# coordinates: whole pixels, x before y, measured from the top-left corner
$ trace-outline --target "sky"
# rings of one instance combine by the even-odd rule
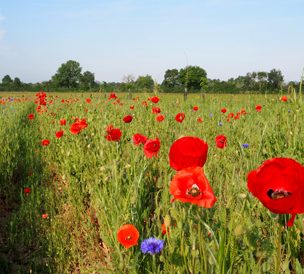
[[[299,81],[304,67],[304,0],[148,0],[4,0],[0,0],[0,80],[8,73],[12,78],[18,77],[24,82],[38,82],[50,80],[60,66],[69,60],[74,60],[80,63],[83,72],[89,70],[95,74],[95,79],[99,81],[122,81],[124,76],[132,75],[136,78],[140,75],[151,75],[157,82],[161,82],[167,69],[182,68],[188,65],[198,65],[206,70],[208,78],[225,80],[254,71],[269,71],[274,68],[282,70],[285,81]]]

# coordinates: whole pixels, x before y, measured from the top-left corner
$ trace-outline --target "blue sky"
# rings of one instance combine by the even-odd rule
[[[29,0],[0,0],[0,79],[7,74],[13,77],[18,77],[25,82],[35,82],[49,80],[61,64],[73,59],[80,63],[83,71],[88,70],[95,73],[96,81],[122,81],[124,75],[131,74],[135,76],[149,74],[160,83],[167,69],[184,67],[188,65],[198,65],[206,70],[209,78],[217,78],[225,80],[254,71],[268,71],[273,68],[281,69],[286,81],[299,80],[304,66],[304,0],[155,0]]]

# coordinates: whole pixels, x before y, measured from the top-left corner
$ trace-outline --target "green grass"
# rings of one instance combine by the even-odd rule
[[[18,96],[22,101],[12,101],[0,106],[1,128],[0,175],[1,219],[0,273],[208,273],[301,273],[304,266],[302,241],[304,226],[301,215],[298,216],[293,227],[286,229],[284,225],[289,216],[271,214],[262,204],[249,193],[246,186],[248,172],[259,167],[264,160],[274,157],[289,157],[303,163],[304,155],[304,121],[302,100],[297,94],[289,95],[286,103],[281,102],[278,95],[206,95],[204,99],[197,95],[190,95],[185,103],[182,95],[159,95],[161,100],[158,104],[166,118],[162,123],[156,122],[151,110],[151,102],[146,109],[141,103],[152,95],[140,94],[138,101],[128,99],[126,94],[118,94],[123,106],[111,104],[105,94],[48,94],[48,111],[41,114],[35,112],[34,94],[2,94],[3,98]],[[175,139],[186,135],[196,136],[205,140],[209,146],[208,156],[204,170],[217,198],[213,209],[206,209],[177,201],[170,203],[169,183],[176,172],[169,167],[168,150]],[[146,159],[141,147],[132,145],[132,135],[139,132],[153,139],[158,137],[162,143],[158,158]],[[119,227],[127,223],[135,225],[140,233],[139,245],[127,250],[118,243],[116,236]],[[162,253],[154,256],[141,254],[140,241],[152,236],[166,240]],[[120,142],[108,142],[105,138],[105,129],[110,123],[124,132]],[[71,135],[69,128],[75,117],[87,118],[88,126],[78,135]],[[226,134],[229,146],[222,150],[216,148],[214,138],[220,134]],[[249,113],[238,120],[226,121],[228,112],[239,112],[243,107]],[[182,125],[173,119],[178,112],[185,112],[186,117]],[[170,222],[169,232],[164,237],[161,233],[161,223]],[[135,115],[131,124],[123,124],[122,117],[129,113]],[[61,139],[55,139],[55,132],[61,128],[66,132]],[[61,104],[61,99],[78,98],[77,102]],[[46,147],[41,146],[41,139],[49,139],[51,143]],[[23,193],[23,187],[30,187],[32,191],[28,196]],[[67,126],[59,126],[60,118],[67,119]],[[29,122],[27,115],[31,112],[35,113],[35,119]],[[255,104],[262,104],[262,113],[256,112]],[[225,115],[220,112],[222,107],[229,109]],[[194,105],[200,106],[196,113],[191,109]],[[46,212],[50,218],[44,219],[40,216]],[[203,117],[203,123],[197,123],[197,117]],[[243,149],[242,143],[249,143],[249,148]],[[92,100],[91,105],[85,102],[89,96]],[[134,105],[134,110],[130,110],[130,105]]]

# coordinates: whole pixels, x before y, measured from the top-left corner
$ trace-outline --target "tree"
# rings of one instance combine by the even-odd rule
[[[81,68],[79,63],[75,61],[71,60],[70,60],[65,63],[61,65],[57,71],[57,72],[52,78],[52,80],[57,87],[70,88],[75,88],[79,86],[81,76],[81,72],[82,68]]]
[[[145,75],[147,76],[139,76],[136,81],[135,84],[137,88],[137,89],[142,90],[146,90],[151,91],[153,90],[154,82],[151,76],[149,75]]]
[[[272,69],[268,74],[268,87],[272,90],[276,90],[281,88],[281,84],[283,83],[283,76],[280,70]]]
[[[180,81],[179,72],[177,69],[168,69],[165,73],[163,83],[162,81],[162,86],[166,87],[167,88],[173,88],[180,87],[181,85]]]
[[[13,83],[13,81],[9,75],[5,75],[2,80],[2,84],[5,86],[7,86]]]
[[[260,91],[265,88],[265,87],[267,83],[267,73],[268,72],[260,71],[257,73],[257,77],[259,82],[259,91]]]
[[[181,83],[185,88],[189,88],[191,90],[196,90],[196,91],[200,90],[201,86],[201,79],[203,78],[207,78],[207,74],[205,70],[202,68],[198,66],[188,66],[179,71],[179,78]]]
[[[22,83],[20,79],[17,77],[15,77],[13,83],[13,85],[15,89],[20,89],[22,87]]]
[[[80,78],[80,82],[81,88],[85,89],[86,90],[93,88],[96,84],[95,81],[95,77],[93,73],[89,71],[85,71],[81,76]]]

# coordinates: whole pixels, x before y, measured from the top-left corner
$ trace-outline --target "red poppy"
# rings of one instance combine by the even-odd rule
[[[113,128],[113,126],[111,125],[109,125],[106,130],[107,134],[105,137],[108,141],[119,141],[122,135],[122,134],[119,128]]]
[[[126,115],[123,119],[124,122],[126,123],[130,123],[132,121],[133,117],[132,115]]]
[[[160,114],[156,116],[156,121],[160,122],[164,120],[165,118],[165,116],[161,114]]]
[[[60,125],[66,125],[66,120],[64,119],[60,119]]]
[[[152,113],[155,114],[157,114],[161,112],[161,109],[158,107],[153,107],[152,109]]]
[[[184,169],[189,167],[198,166],[203,167],[207,159],[208,145],[205,141],[197,137],[188,136],[177,139],[172,145],[169,152],[169,159],[171,168],[178,170]]]
[[[87,98],[86,101],[87,103],[91,103],[91,98]]]
[[[221,111],[222,113],[226,113],[227,111],[227,109],[226,108],[222,108]]]
[[[154,103],[158,103],[160,99],[158,98],[160,97],[154,96],[151,98],[149,99]]]
[[[50,141],[46,139],[41,141],[42,146],[48,146],[50,143]]]
[[[194,106],[193,109],[193,111],[196,111],[200,108],[198,106]]]
[[[160,142],[158,138],[157,138],[153,140],[151,139],[147,140],[144,145],[144,153],[147,158],[152,158],[153,156],[157,157],[160,147]]]
[[[131,107],[130,105],[130,109],[133,110],[134,108],[133,104]]]
[[[161,231],[162,235],[165,235],[167,233],[167,229],[165,224],[164,222],[161,226]]]
[[[186,202],[198,205],[199,206],[207,208],[211,208],[214,204],[216,202],[216,198],[210,185],[201,167],[189,167],[181,170],[176,173],[176,174],[173,178],[170,185],[170,192],[174,197],[172,201],[176,199],[182,202],[186,203]]]
[[[225,135],[219,135],[215,137],[216,146],[221,149],[222,149],[227,146],[227,139]]]
[[[73,134],[79,134],[81,130],[87,127],[88,125],[86,121],[86,119],[81,119],[80,121],[77,117],[76,120],[73,124],[72,124],[70,128],[70,132]]]
[[[25,187],[24,189],[24,193],[27,194],[28,194],[32,191],[31,190],[29,187]]]
[[[197,121],[198,123],[202,123],[203,122],[203,118],[199,117],[198,116]]]
[[[175,116],[175,120],[180,123],[182,123],[185,117],[185,114],[183,113],[179,113]]]
[[[31,120],[33,120],[35,116],[33,115],[35,114],[31,113],[28,115],[28,119]]]
[[[77,122],[76,122],[72,124],[70,128],[70,132],[75,135],[75,134],[79,134],[81,130],[80,124]]]
[[[49,214],[46,213],[42,214],[42,218],[45,219],[49,218],[48,217],[48,215]]]
[[[292,227],[295,217],[295,215],[299,213],[304,213],[304,206],[303,202],[304,192],[304,168],[301,164],[290,158],[274,158],[267,160],[258,168],[249,173],[247,179],[247,186],[249,191],[262,202],[263,205],[268,208],[271,212],[281,214],[293,214],[287,225]]]
[[[285,96],[282,96],[280,100],[283,102],[287,102],[288,100],[287,96],[283,95]]]
[[[111,99],[117,99],[117,97],[115,93],[113,92],[111,93],[110,94],[108,99],[110,100]]]
[[[229,118],[233,118],[234,117],[234,113],[229,113],[227,117]]]
[[[255,108],[257,112],[261,112],[262,108],[262,106],[260,105],[256,105]]]
[[[120,244],[121,244],[127,249],[138,244],[139,234],[138,229],[137,231],[136,227],[131,224],[126,224],[122,226],[121,226],[118,231],[117,234],[117,238]]]
[[[58,139],[62,137],[64,133],[64,131],[62,130],[58,131],[57,131],[55,135],[56,135],[56,139],[57,137]]]
[[[145,144],[145,142],[146,142],[148,138],[145,136],[138,133],[136,133],[135,135],[134,133],[133,140],[134,145]]]

